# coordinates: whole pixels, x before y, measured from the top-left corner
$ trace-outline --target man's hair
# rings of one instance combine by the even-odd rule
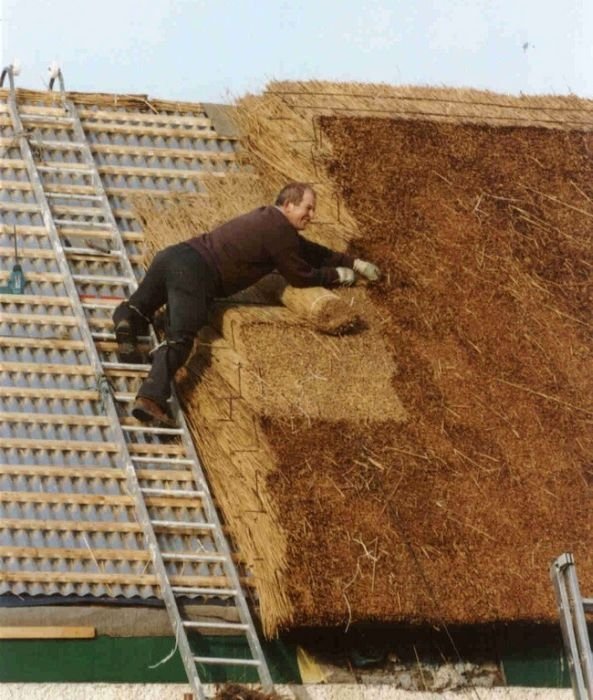
[[[286,203],[292,203],[296,205],[300,204],[304,196],[306,191],[311,191],[315,197],[315,192],[313,188],[310,184],[302,182],[291,182],[284,186],[277,196],[275,203],[276,206],[281,206]]]

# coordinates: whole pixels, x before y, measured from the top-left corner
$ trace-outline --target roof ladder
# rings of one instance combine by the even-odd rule
[[[593,700],[593,656],[586,622],[585,613],[593,611],[593,599],[581,597],[577,576],[575,562],[572,553],[564,553],[551,563],[550,574],[555,590],[565,651],[568,663],[573,691],[576,700]]]
[[[159,585],[189,682],[198,700],[206,698],[203,682],[210,666],[241,667],[254,670],[264,690],[272,690],[272,680],[236,568],[204,474],[175,394],[172,398],[172,410],[176,424],[174,429],[158,429],[135,423],[127,414],[129,402],[146,367],[129,365],[117,361],[111,317],[114,306],[137,288],[137,280],[74,103],[67,98],[59,70],[63,114],[44,116],[42,126],[38,126],[34,116],[19,112],[11,72],[8,104],[11,121],[65,289],[72,306],[70,311],[83,341],[89,364],[86,374],[95,376],[97,391],[109,423],[109,441],[116,446],[120,465],[125,472],[127,488],[135,503],[136,513]],[[183,489],[143,489],[136,471],[148,464],[164,470],[185,467],[191,470],[192,484]],[[192,642],[203,640],[208,631],[241,635],[246,641],[245,658],[212,656],[192,649]],[[182,601],[199,602],[213,599],[225,602],[225,621],[184,619]],[[51,188],[65,175],[70,183],[83,184],[92,197],[63,197]],[[186,556],[175,552],[175,542],[181,534],[197,542],[195,555]],[[175,585],[173,581],[178,567],[193,567],[195,585]],[[67,150],[43,137],[43,130],[59,129]],[[153,505],[164,498],[169,505],[164,514]],[[108,251],[97,247],[92,237],[96,230],[102,247],[107,240]],[[37,132],[32,147],[27,129]],[[231,623],[227,615],[231,611],[235,619]]]

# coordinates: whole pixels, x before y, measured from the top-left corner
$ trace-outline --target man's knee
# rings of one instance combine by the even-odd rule
[[[116,308],[112,316],[114,324],[116,327],[122,323],[127,324],[134,335],[148,335],[150,319],[146,316],[135,306],[128,301],[124,301]]]

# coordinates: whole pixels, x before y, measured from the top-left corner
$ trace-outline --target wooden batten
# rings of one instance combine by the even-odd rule
[[[100,584],[113,584],[139,586],[158,586],[158,579],[156,575],[146,574],[125,574],[94,572],[6,572],[2,574],[3,581],[10,582],[33,583],[52,583],[59,584],[66,583],[79,584],[84,583],[89,585]],[[170,584],[174,586],[229,588],[229,580],[225,577],[219,577],[184,575],[170,575]],[[252,586],[251,582],[243,580],[241,585]]]
[[[104,126],[109,126],[110,121],[120,124],[169,124],[174,126],[197,127],[202,127],[208,134],[207,130],[212,128],[210,120],[206,117],[201,116],[154,113],[147,111],[143,112],[135,111],[98,110],[79,108],[78,112],[81,119],[85,120],[87,124],[96,123],[103,123],[108,122]],[[194,106],[199,109],[199,104]]]
[[[87,626],[4,626],[0,626],[0,639],[93,639],[96,635],[96,631],[95,627]]]
[[[195,171],[188,169],[180,169],[140,166],[133,166],[123,165],[119,166],[111,165],[102,165],[97,167],[100,174],[105,175],[115,175],[145,177],[169,178],[178,179],[200,180],[209,175],[217,177],[223,177],[225,173],[208,170]]]

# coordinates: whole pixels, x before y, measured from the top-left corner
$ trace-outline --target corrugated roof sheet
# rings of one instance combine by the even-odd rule
[[[158,595],[156,580],[135,511],[133,498],[127,493],[122,457],[102,404],[99,383],[104,380],[95,376],[42,218],[8,112],[6,91],[0,91],[0,284],[5,284],[14,261],[13,234],[17,235],[22,267],[29,282],[25,295],[0,295],[0,593],[146,597]],[[77,95],[81,122],[136,275],[141,276],[142,234],[129,201],[130,194],[142,191],[154,194],[201,191],[200,180],[207,173],[223,174],[238,169],[235,160],[236,138],[219,136],[200,106],[153,103]],[[110,318],[113,306],[126,290],[107,276],[118,274],[118,259],[108,260],[111,232],[92,194],[90,177],[81,163],[70,126],[56,96],[21,91],[18,104],[54,216],[61,223],[68,258],[82,299],[93,300],[86,312],[91,329],[98,334],[102,361],[116,361]],[[163,438],[134,430],[133,420],[124,418],[128,448],[143,487],[173,490],[193,489],[194,477],[183,445],[175,435],[163,447]],[[187,519],[197,523],[205,521],[201,500],[147,496],[150,515],[159,520]],[[182,553],[213,551],[215,546],[211,536],[181,526],[174,532],[156,531],[162,551]],[[224,576],[221,564],[216,562],[167,561],[173,584],[189,585],[208,574]],[[139,375],[119,372],[107,376],[124,414],[140,382]],[[80,247],[97,249],[97,258],[75,254]],[[106,279],[87,281],[88,275],[101,275]]]

